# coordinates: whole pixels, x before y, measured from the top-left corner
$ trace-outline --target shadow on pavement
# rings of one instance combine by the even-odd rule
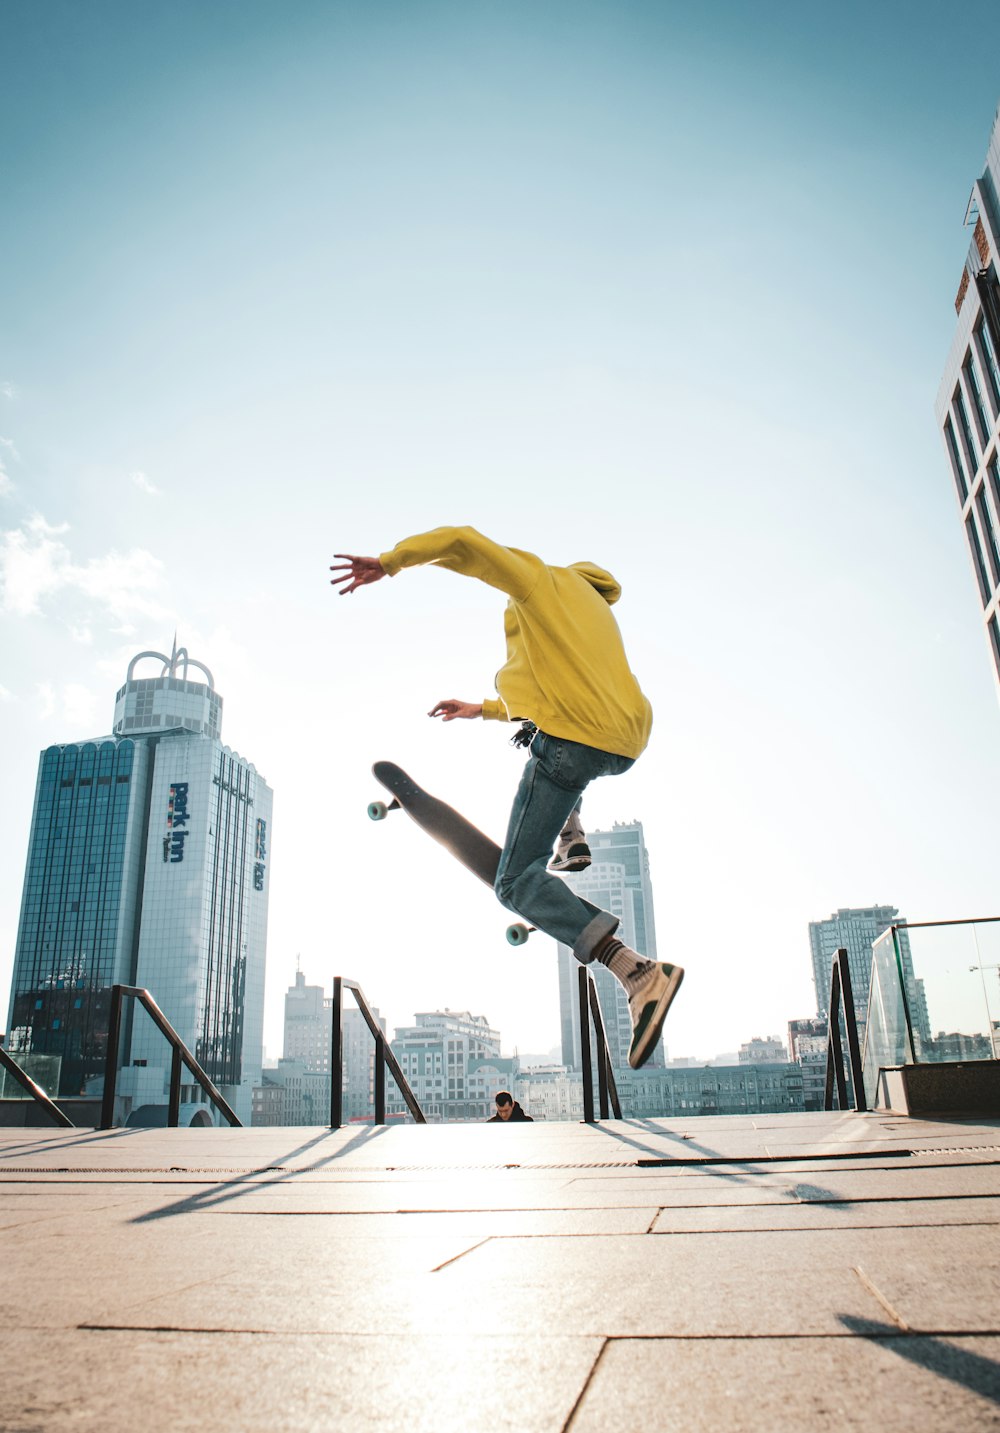
[[[882,1343],[894,1353],[995,1403],[1000,1405],[1000,1362],[956,1346],[939,1335],[929,1335],[916,1332],[903,1333],[896,1326],[877,1324],[848,1315],[839,1315],[840,1322],[851,1332],[859,1336]],[[976,1334],[969,1334],[962,1337],[983,1336]]]

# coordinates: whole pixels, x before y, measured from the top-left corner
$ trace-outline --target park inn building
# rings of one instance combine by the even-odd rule
[[[147,987],[179,1035],[244,1121],[250,1122],[252,1086],[260,1083],[272,792],[252,765],[220,743],[222,700],[209,671],[175,646],[172,656],[144,651],[133,659],[117,696],[112,735],[48,747],[40,757],[7,1025],[7,1049],[31,1072],[33,1066],[53,1091],[68,1097],[98,1090],[104,1073],[111,985],[118,983]],[[120,1094],[131,1106],[164,1104],[170,1052],[142,1010],[131,1010],[127,1020]],[[144,658],[161,662],[159,676],[138,678],[134,670]],[[184,1086],[183,1100],[199,1100],[197,1086]],[[206,680],[190,680],[189,668],[198,668]]]

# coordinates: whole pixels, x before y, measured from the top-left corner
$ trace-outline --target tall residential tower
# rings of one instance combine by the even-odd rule
[[[144,986],[242,1119],[250,1120],[252,1086],[260,1081],[272,793],[253,766],[220,743],[222,701],[209,670],[175,645],[171,655],[144,651],[132,659],[116,700],[112,735],[48,747],[40,757],[8,1017],[8,1047],[13,1054],[54,1056],[60,1061],[59,1094],[76,1095],[104,1072],[111,987],[115,982]],[[165,1043],[141,1011],[129,1023],[125,1063],[145,1066],[144,1090],[152,1088],[151,1069],[170,1066]],[[160,663],[159,676],[136,678],[136,666],[148,658]],[[191,680],[194,667],[205,680]]]

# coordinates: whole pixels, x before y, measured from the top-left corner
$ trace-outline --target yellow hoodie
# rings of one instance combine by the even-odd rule
[[[628,665],[619,629],[609,607],[620,598],[621,588],[607,571],[585,561],[565,567],[549,566],[530,553],[497,545],[469,526],[441,528],[405,539],[379,558],[390,577],[406,567],[433,564],[479,579],[509,595],[504,621],[508,660],[495,679],[499,700],[483,701],[483,718],[505,720],[531,719],[543,732],[634,759],[648,743],[652,720],[651,708]]]

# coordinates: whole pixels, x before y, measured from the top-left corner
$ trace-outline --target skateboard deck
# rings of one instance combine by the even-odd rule
[[[420,787],[403,769],[391,762],[379,761],[372,766],[373,775],[394,798],[390,804],[378,800],[369,804],[368,814],[372,820],[382,820],[391,810],[402,809],[427,833],[473,874],[493,889],[501,854],[499,846],[453,808]],[[519,923],[508,927],[507,938],[512,945],[522,944],[527,938],[530,928]]]

